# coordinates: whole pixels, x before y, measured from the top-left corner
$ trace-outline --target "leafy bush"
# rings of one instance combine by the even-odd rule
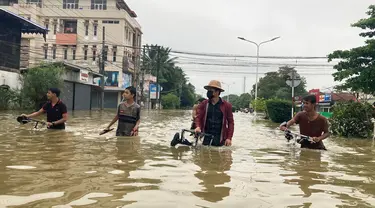
[[[20,92],[16,90],[10,89],[0,88],[0,98],[1,96],[0,103],[0,110],[2,110],[15,109],[19,107],[19,103],[21,98]]]
[[[373,130],[373,124],[370,119],[374,117],[374,110],[370,104],[366,103],[362,103],[351,101],[349,102],[339,102],[334,105],[332,109],[333,114],[331,118],[329,119],[330,123],[330,127],[332,134],[340,136],[348,137],[352,137],[367,138],[371,137]]]
[[[62,76],[64,72],[65,68],[60,64],[48,64],[28,69],[20,78],[22,87],[21,93],[23,97],[22,103],[31,103],[31,105],[24,104],[23,107],[32,107],[39,108],[39,104],[45,100],[45,96],[49,88],[54,87],[61,88],[63,85],[63,80]]]
[[[251,103],[252,107],[255,108],[256,111],[258,112],[262,112],[266,111],[266,100],[263,98],[257,98],[256,100],[252,100]]]
[[[291,111],[292,103],[289,101],[276,99],[266,100],[266,106],[268,117],[274,122],[279,123],[290,120],[291,118]]]
[[[161,100],[162,100],[162,104],[164,109],[175,109],[180,106],[179,105],[180,102],[178,97],[172,93],[168,93],[167,95],[163,96]]]

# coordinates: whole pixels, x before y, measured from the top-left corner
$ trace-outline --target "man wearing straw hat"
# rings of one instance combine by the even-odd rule
[[[203,141],[203,145],[222,146],[230,146],[232,142],[232,138],[234,130],[234,123],[232,109],[232,105],[228,102],[224,100],[220,97],[221,92],[225,91],[222,89],[220,81],[215,80],[211,80],[208,85],[204,86],[207,91],[207,99],[201,102],[198,107],[197,111],[197,115],[195,121],[197,127],[195,130],[196,133],[202,132],[213,135],[214,137],[213,139],[205,137]]]

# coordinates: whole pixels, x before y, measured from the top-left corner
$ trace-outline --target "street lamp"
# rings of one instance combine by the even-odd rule
[[[230,95],[229,88],[230,90],[230,85],[235,84],[235,82],[229,83],[222,82],[222,83],[227,85],[228,87],[228,97],[227,99],[228,103],[230,99]]]
[[[259,49],[261,45],[266,43],[271,42],[280,38],[279,36],[266,41],[264,41],[258,44],[258,43],[248,40],[242,37],[238,37],[238,39],[254,44],[257,46],[257,56],[256,73],[256,79],[255,100],[257,100],[257,96],[258,82],[258,73],[259,57]],[[254,107],[254,112],[256,117],[256,104]]]

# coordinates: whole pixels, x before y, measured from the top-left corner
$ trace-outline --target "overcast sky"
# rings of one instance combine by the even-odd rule
[[[314,56],[323,57],[335,50],[342,49],[349,49],[364,44],[364,39],[358,36],[360,29],[349,26],[361,18],[367,18],[366,12],[369,4],[375,4],[373,0],[319,0],[311,1],[289,0],[153,0],[127,0],[128,5],[138,14],[137,20],[141,24],[143,32],[143,44],[157,44],[169,47],[176,51],[185,51],[197,53],[239,54],[243,55],[256,56],[256,45],[236,39],[239,35],[257,43],[278,36],[282,38],[262,45],[260,49],[260,56],[302,56],[307,57]],[[217,57],[191,56],[183,54],[172,54],[180,57],[179,62],[184,63],[183,68],[191,83],[195,85],[199,94],[204,93],[203,86],[213,79],[217,79],[230,84],[230,93],[239,94],[243,92],[244,78],[246,76],[246,92],[250,92],[250,88],[255,82],[256,59],[246,58],[233,58],[226,60]],[[307,89],[317,88],[324,89],[336,85],[331,74],[334,70],[329,66],[316,66],[312,67],[296,66],[297,71],[307,79]],[[271,59],[259,59],[263,66],[259,68],[259,77],[263,76],[264,72],[278,70],[277,64],[309,64],[332,65],[326,59],[314,60],[293,60]],[[250,63],[251,66],[243,67],[233,67],[209,66],[192,64],[191,62],[220,63],[235,65],[242,62]],[[236,70],[236,73],[222,73],[230,69]],[[228,92],[228,84],[223,86]]]

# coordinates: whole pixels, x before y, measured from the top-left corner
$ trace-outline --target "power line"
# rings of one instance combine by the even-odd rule
[[[171,50],[171,53],[183,54],[194,55],[204,56],[213,57],[238,57],[245,58],[243,57],[250,58],[257,58],[257,56],[242,55],[236,54],[229,54],[211,53],[205,53],[191,52],[185,51]],[[328,59],[328,57],[324,57],[312,56],[311,57],[305,56],[259,56],[259,58],[270,59]]]

